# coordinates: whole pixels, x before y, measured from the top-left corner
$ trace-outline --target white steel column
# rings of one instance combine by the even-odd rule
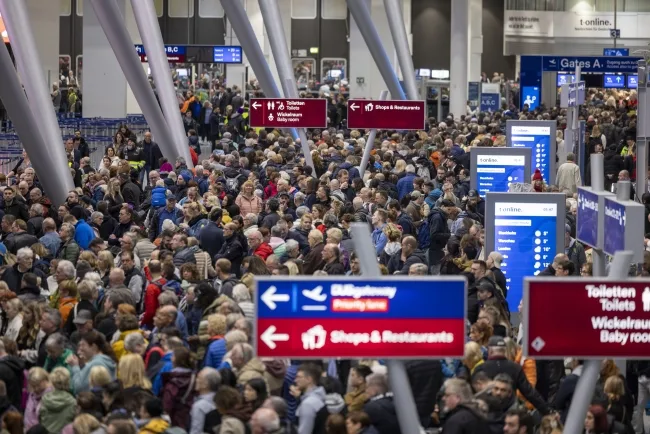
[[[470,10],[470,0],[453,0],[451,3],[451,27],[450,68],[450,111],[457,120],[461,115],[465,114],[468,94],[468,64],[469,42]]]

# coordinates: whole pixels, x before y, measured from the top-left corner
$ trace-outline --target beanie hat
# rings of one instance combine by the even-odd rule
[[[535,171],[533,177],[533,181],[539,180],[543,180],[543,178],[539,169],[535,169]]]
[[[189,171],[185,170],[183,170],[180,174],[181,178],[182,177],[186,183],[190,181],[192,179],[192,175]]]

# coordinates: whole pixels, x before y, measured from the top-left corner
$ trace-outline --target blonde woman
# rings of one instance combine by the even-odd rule
[[[245,181],[242,186],[241,191],[235,200],[235,204],[240,207],[240,215],[246,215],[250,213],[259,214],[263,209],[263,203],[261,198],[254,194],[254,184],[250,181]]]
[[[469,371],[471,376],[475,372],[476,367],[484,363],[483,354],[481,347],[479,344],[473,341],[468,341],[465,345],[464,357],[462,361]]]
[[[98,258],[97,266],[101,279],[109,275],[111,269],[115,267],[114,257],[110,251],[106,250],[99,251]]]
[[[93,416],[89,414],[86,413],[78,415],[74,420],[73,425],[73,432],[76,434],[90,434],[102,427],[101,423]]]
[[[142,357],[136,354],[126,354],[120,358],[118,366],[118,373],[117,377],[123,387],[127,393],[135,392],[145,390],[150,392],[152,385],[147,377],[145,371],[145,366]]]
[[[111,375],[107,368],[103,366],[99,365],[94,365],[90,370],[88,381],[89,386],[91,391],[96,390],[101,390],[112,381]]]
[[[7,329],[4,336],[14,341],[18,338],[18,336],[23,324],[23,315],[22,317],[23,304],[19,298],[14,298],[7,301],[4,305],[4,309],[7,316],[8,324]]]
[[[112,178],[108,184],[107,190],[103,200],[108,202],[108,212],[111,216],[117,220],[119,220],[119,213],[121,208],[124,201],[120,188],[121,187],[120,182],[117,178]]]

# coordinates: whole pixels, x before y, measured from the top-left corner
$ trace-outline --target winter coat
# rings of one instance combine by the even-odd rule
[[[360,387],[353,389],[345,395],[344,399],[347,406],[348,412],[363,411],[364,404],[368,399],[366,392],[365,384]]]
[[[115,354],[117,360],[119,361],[123,355],[128,354],[124,346],[124,342],[127,336],[134,333],[138,333],[143,334],[143,331],[139,329],[135,329],[133,330],[128,330],[120,333],[118,340],[112,344],[112,348]],[[145,340],[145,346],[148,346],[147,340]]]
[[[274,253],[274,251],[272,247],[267,243],[263,242],[253,251],[253,255],[260,257],[261,259],[265,261],[268,257],[269,256]]]
[[[407,275],[411,265],[418,264],[418,263],[427,264],[427,260],[425,252],[417,248],[413,253],[406,258],[406,262],[401,260],[401,250],[397,253],[391,256],[388,262],[388,268],[389,274],[396,274]]]
[[[299,434],[324,433],[325,422],[329,414],[325,403],[326,395],[324,388],[321,385],[304,393],[300,399],[300,403],[296,411],[296,415],[299,421],[299,425],[298,430]]]
[[[223,234],[223,230],[217,226],[217,224],[213,222],[208,222],[201,230],[198,236],[201,249],[209,253],[211,259],[220,251],[220,250],[225,241]]]
[[[254,194],[251,198],[248,198],[242,193],[237,196],[235,200],[235,204],[239,206],[241,215],[244,216],[250,213],[259,214],[263,209],[263,202],[261,198]]]
[[[7,283],[9,289],[19,294],[20,294],[21,285],[21,281],[24,274],[28,272],[36,274],[36,276],[41,278],[42,284],[47,285],[46,281],[47,277],[40,269],[34,268],[30,269],[23,273],[18,270],[18,265],[17,263],[12,266],[5,269],[0,278],[3,282]]]
[[[204,367],[211,367],[215,369],[219,368],[227,351],[226,343],[225,339],[221,336],[215,336],[211,337],[206,350],[204,359],[203,364]]]
[[[170,418],[172,426],[187,428],[190,422],[190,417],[191,407],[197,392],[194,391],[196,376],[190,369],[174,368],[171,372],[167,372],[162,375],[163,381],[163,388],[162,395],[163,407]]]
[[[173,258],[173,262],[176,267],[180,268],[183,264],[188,263],[196,264],[196,260],[194,254],[196,250],[190,247],[185,247],[187,248],[180,249],[175,252]]]
[[[372,425],[376,428],[379,434],[400,434],[401,432],[398,421],[395,407],[392,396],[386,395],[379,395],[370,399],[364,406],[363,411],[368,414]]]
[[[6,384],[7,396],[12,405],[17,408],[21,408],[23,379],[23,371],[25,368],[25,364],[20,358],[13,356],[6,356],[0,360],[0,379]]]
[[[230,237],[226,237],[225,242],[217,255],[213,258],[216,262],[217,259],[224,258],[230,260],[232,272],[239,276],[240,272],[241,264],[245,254],[243,247],[237,236],[231,235]]]
[[[267,388],[267,392],[269,391],[269,387],[266,381],[265,377],[266,367],[262,361],[258,358],[253,358],[240,369],[237,376],[237,384],[243,386],[250,380],[254,378],[259,378],[264,379]]]
[[[62,259],[67,260],[71,262],[76,265],[78,258],[80,254],[80,249],[78,244],[73,240],[69,240],[60,246],[59,250],[56,256],[57,259]]]
[[[443,250],[451,235],[449,227],[447,224],[447,216],[440,208],[435,208],[430,211],[428,221],[430,234],[429,265],[438,265],[444,256]]]
[[[161,418],[155,418],[150,420],[139,430],[139,434],[163,434],[171,425],[165,420]]]
[[[73,421],[76,415],[76,407],[77,405],[75,397],[67,391],[54,390],[45,394],[41,400],[39,415],[40,424],[44,426],[50,434],[59,434],[64,427]]]
[[[95,366],[103,366],[107,368],[112,378],[115,378],[116,372],[116,364],[109,356],[102,354],[98,354],[92,358],[89,362],[85,364],[83,369],[81,369],[77,366],[72,366],[72,383],[71,381],[72,389],[77,393],[89,390],[89,380],[90,370]]]
[[[479,411],[469,404],[459,404],[447,414],[442,426],[442,432],[446,434],[489,434],[490,432],[486,418],[481,415]]]
[[[154,187],[151,192],[151,206],[155,208],[164,207],[166,204],[166,191],[167,191],[166,187]]]
[[[12,237],[7,237],[4,242],[8,252],[16,255],[18,250],[24,247],[31,247],[33,244],[38,243],[38,239],[33,235],[31,235],[27,232],[22,232],[18,233],[14,233]]]
[[[26,432],[35,425],[39,424],[40,407],[41,401],[44,395],[54,390],[51,386],[48,388],[39,395],[33,393],[29,393],[24,414],[24,426]]]

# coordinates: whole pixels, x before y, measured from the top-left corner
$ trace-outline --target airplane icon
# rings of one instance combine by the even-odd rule
[[[318,302],[323,302],[327,299],[327,295],[326,294],[322,294],[323,287],[319,285],[319,286],[316,287],[310,290],[305,289],[301,291],[303,295],[311,300]]]

